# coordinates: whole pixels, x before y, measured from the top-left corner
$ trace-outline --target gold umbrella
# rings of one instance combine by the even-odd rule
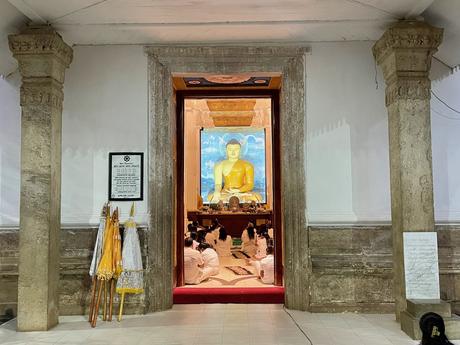
[[[122,271],[122,260],[121,239],[119,226],[118,207],[113,214],[112,219],[113,228],[112,247],[112,261],[113,273],[112,278],[110,284],[110,294],[109,313],[108,320],[110,321],[112,320],[113,304],[113,298],[114,294],[115,282],[119,277]]]
[[[97,296],[96,305],[93,311],[91,322],[92,328],[96,325],[102,291],[102,287],[104,287],[103,321],[107,320],[107,282],[113,278],[115,270],[114,261],[114,244],[117,244],[113,237],[119,236],[119,231],[117,226],[118,222],[118,207],[110,218],[110,210],[107,211],[106,226],[104,232],[104,236],[102,256],[97,271],[97,281],[99,281],[99,286]],[[109,313],[109,318],[111,321],[111,316]],[[113,293],[111,293],[111,297],[113,297]],[[111,303],[110,308],[111,310]]]
[[[113,252],[112,258],[113,274],[113,278],[117,280],[122,271],[122,260],[121,239],[119,226],[118,207],[114,213],[116,217],[112,217],[113,223],[113,238],[112,236],[113,242],[112,246]]]
[[[97,279],[106,281],[111,279],[113,275],[114,271],[113,260],[113,250],[114,222],[114,218],[117,217],[117,210],[113,212],[112,218],[109,211],[106,220],[106,226],[104,232],[104,236],[102,256],[97,271]]]

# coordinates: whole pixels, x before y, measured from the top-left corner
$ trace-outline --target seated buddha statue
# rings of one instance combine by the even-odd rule
[[[226,145],[226,151],[227,159],[221,161],[215,164],[214,169],[214,192],[210,192],[208,195],[208,200],[213,203],[216,203],[221,200],[227,203],[231,196],[237,196],[241,202],[245,202],[252,201],[252,200],[260,202],[262,199],[260,194],[252,191],[254,187],[254,168],[251,162],[239,159],[241,148],[241,144],[235,139],[231,139]]]

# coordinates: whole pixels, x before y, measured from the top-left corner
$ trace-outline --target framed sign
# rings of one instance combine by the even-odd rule
[[[143,200],[143,152],[111,152],[109,155],[109,201],[136,201]]]

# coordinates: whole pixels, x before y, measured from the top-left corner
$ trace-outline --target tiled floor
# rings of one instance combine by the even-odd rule
[[[219,257],[220,263],[220,271],[218,275],[211,277],[207,280],[197,285],[188,285],[186,286],[192,288],[196,287],[200,288],[205,287],[235,287],[239,288],[244,287],[261,287],[274,286],[265,284],[259,279],[254,275],[237,275],[224,266],[240,266],[245,268],[254,274],[254,266],[248,265],[244,259],[239,259],[232,257]]]
[[[61,317],[59,325],[49,332],[16,333],[14,320],[0,326],[0,344],[6,345],[21,344],[42,344],[135,345],[180,345],[234,345],[238,344],[265,345],[306,345],[310,344],[281,305],[208,304],[206,305],[176,305],[169,311],[141,316],[129,316],[124,318],[122,322],[98,322],[97,328],[92,329],[83,316]],[[399,328],[392,315],[360,314],[349,313],[343,314],[313,314],[305,312],[290,311],[293,317],[315,345],[410,345],[419,343],[409,339]],[[460,345],[460,341],[453,344]]]

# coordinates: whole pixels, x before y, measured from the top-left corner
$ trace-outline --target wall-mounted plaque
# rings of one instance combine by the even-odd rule
[[[109,154],[109,200],[114,201],[136,201],[143,200],[143,152],[113,152]]]
[[[437,232],[404,232],[403,236],[404,246],[404,265],[405,273],[406,299],[440,299],[439,276],[438,255],[437,236]]]

